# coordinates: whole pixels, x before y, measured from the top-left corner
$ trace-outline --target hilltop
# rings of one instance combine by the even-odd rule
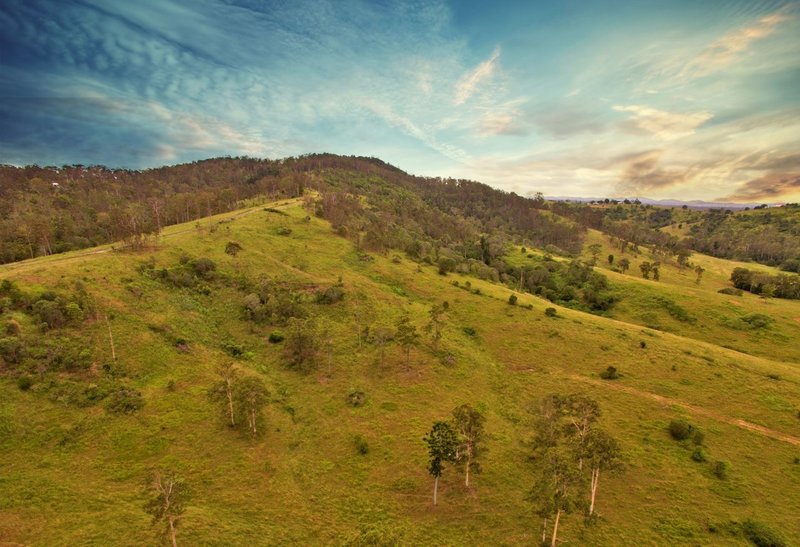
[[[534,443],[539,404],[546,395],[580,393],[598,402],[599,424],[620,442],[625,468],[602,479],[598,499],[599,521],[586,527],[579,513],[564,515],[558,537],[575,544],[745,544],[757,534],[800,537],[796,516],[800,505],[800,370],[800,301],[723,293],[737,262],[693,253],[690,267],[645,240],[620,251],[620,236],[602,233],[533,201],[465,181],[418,180],[382,164],[319,157],[283,181],[303,182],[296,196],[252,193],[242,208],[176,225],[111,244],[0,266],[4,328],[0,410],[3,503],[0,507],[0,539],[34,545],[153,544],[158,534],[143,508],[149,492],[141,486],[154,467],[175,470],[192,491],[178,533],[180,543],[429,544],[531,544],[541,537],[542,524],[529,497],[543,470]],[[459,469],[448,465],[441,480],[439,505],[432,511],[424,438],[434,421],[447,419],[463,403],[478,409],[487,419],[481,470],[466,489]],[[230,429],[218,403],[208,398],[222,366],[233,363],[241,376],[261,379],[270,392],[257,436]],[[682,419],[703,433],[701,462],[691,441],[674,441],[667,428]],[[408,354],[394,332],[405,315],[419,335]],[[433,308],[446,302],[439,341],[425,331]],[[644,279],[638,269],[654,252],[661,262],[659,280]],[[619,377],[610,381],[600,377],[613,365]],[[631,262],[628,271],[616,271],[622,257]],[[774,276],[775,267],[747,264]],[[704,268],[699,284],[694,267]]]

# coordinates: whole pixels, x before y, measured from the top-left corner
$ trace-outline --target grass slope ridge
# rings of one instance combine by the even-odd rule
[[[800,467],[798,459],[800,372],[788,344],[774,355],[750,355],[718,346],[714,334],[689,336],[693,332],[663,332],[627,321],[627,315],[603,317],[563,308],[528,294],[517,293],[517,306],[510,306],[508,287],[459,274],[439,275],[437,268],[388,253],[366,255],[293,200],[167,228],[155,247],[139,253],[103,252],[61,255],[0,267],[0,276],[28,290],[70,292],[78,280],[93,299],[98,318],[54,329],[90,352],[92,362],[84,371],[47,374],[47,381],[99,384],[109,378],[101,364],[113,362],[108,334],[110,328],[123,384],[142,394],[143,408],[132,414],[112,414],[101,404],[83,408],[55,399],[39,379],[26,392],[17,388],[17,376],[6,364],[0,384],[0,491],[0,539],[32,545],[153,544],[157,537],[143,508],[146,498],[141,486],[150,469],[161,466],[177,470],[193,491],[177,537],[184,544],[298,543],[341,544],[376,539],[401,544],[516,545],[536,542],[541,524],[524,498],[533,485],[536,463],[530,460],[534,407],[546,394],[583,392],[598,400],[603,413],[600,423],[620,440],[628,467],[623,475],[604,477],[598,497],[599,524],[586,528],[577,514],[563,518],[560,538],[579,545],[745,543],[748,519],[779,531],[787,538],[800,537]],[[312,293],[341,284],[345,298],[333,304],[304,304],[316,324],[325,355],[315,371],[306,375],[284,368],[281,344],[268,343],[270,334],[288,327],[243,319],[245,293],[262,277]],[[487,451],[468,491],[454,468],[446,470],[440,485],[440,505],[432,512],[423,438],[433,422],[467,402],[486,415]],[[263,436],[254,440],[227,429],[216,405],[208,401],[207,390],[217,379],[215,367],[233,361],[245,372],[263,379],[270,389]],[[380,364],[381,347],[363,343],[358,334],[366,321],[373,329],[394,325],[405,312],[421,330],[432,305],[449,302],[440,350],[453,357],[443,364],[424,341],[412,351],[409,367],[401,348],[390,343]],[[730,462],[728,479],[715,477],[711,464],[691,461],[692,447],[670,439],[667,424],[682,417],[704,432],[709,460]],[[203,286],[179,285],[182,259],[187,267],[204,257],[216,263],[216,273]],[[38,325],[14,310],[3,314],[3,325],[13,317],[25,337],[36,338]],[[622,287],[653,287],[628,275],[611,278]],[[611,383],[597,378],[610,365],[622,375]],[[363,406],[348,405],[348,395],[357,390],[366,396]],[[235,256],[224,251],[231,240],[243,248]],[[759,299],[744,297],[742,308],[757,308]],[[783,303],[787,314],[800,313],[797,303]],[[144,275],[148,264],[165,275]],[[544,315],[549,306],[558,309],[555,318]]]

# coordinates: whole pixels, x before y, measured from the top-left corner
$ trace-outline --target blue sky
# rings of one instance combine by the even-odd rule
[[[273,157],[319,152],[376,156],[415,174],[470,178],[523,194],[608,196],[755,201],[800,200],[800,3],[778,1],[542,1],[496,2],[380,1],[140,0],[134,1],[4,0],[0,6],[0,163],[89,164],[141,168],[224,155]]]

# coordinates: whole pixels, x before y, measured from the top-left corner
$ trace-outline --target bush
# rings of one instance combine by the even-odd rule
[[[704,435],[701,430],[696,429],[694,432],[692,439],[694,445],[699,446],[703,444],[704,440]]]
[[[646,342],[642,340],[641,342],[640,340],[640,348],[645,349],[647,346]]]
[[[606,370],[600,373],[600,378],[608,380],[613,380],[619,378],[618,370],[613,366],[609,366]]]
[[[317,297],[317,302],[321,304],[333,304],[341,301],[344,297],[345,292],[341,285],[333,285],[321,293]]]
[[[21,362],[25,354],[25,348],[22,342],[17,337],[9,337],[5,338],[0,338],[0,359],[9,364],[17,364]]]
[[[518,298],[516,295],[512,294],[513,295],[510,295],[508,300],[508,304],[513,306],[517,304]]]
[[[728,287],[721,289],[717,293],[728,295],[737,296],[742,296],[744,292],[740,289]]]
[[[346,400],[349,405],[353,407],[359,407],[364,405],[366,401],[366,395],[363,391],[357,390],[352,390],[347,396]]]
[[[244,248],[240,244],[236,242],[231,241],[226,244],[225,249],[225,253],[232,256],[236,256]]]
[[[20,334],[21,330],[20,324],[16,320],[12,319],[6,323],[5,331],[7,335],[12,336],[17,336]]]
[[[282,342],[285,338],[285,336],[279,331],[274,331],[270,333],[268,338],[268,342],[272,344],[276,344]]]
[[[243,346],[230,341],[227,341],[222,343],[222,349],[229,355],[236,358],[242,358],[245,354],[245,350]]]
[[[742,530],[746,538],[759,547],[783,547],[787,544],[779,534],[760,522],[747,519],[742,524]]]
[[[695,430],[693,426],[684,420],[672,420],[670,423],[668,428],[671,436],[676,440],[682,441],[690,438]]]
[[[476,329],[472,327],[468,326],[464,326],[466,327],[462,327],[462,332],[468,336],[473,337],[477,335]]]
[[[276,230],[277,235],[286,236],[290,235],[292,232],[291,228],[286,227],[284,226],[285,227],[280,227]]]
[[[730,466],[729,462],[720,460],[714,463],[712,467],[712,471],[715,476],[720,479],[724,480],[728,478],[730,471]]]
[[[707,458],[704,449],[699,446],[694,449],[691,458],[693,461],[701,463],[707,461]]]
[[[33,379],[29,376],[25,375],[26,376],[20,376],[17,381],[17,385],[20,390],[24,391],[28,391],[32,387],[33,383]]]
[[[211,259],[205,258],[199,258],[191,262],[191,267],[195,274],[199,277],[206,280],[214,278],[214,273],[216,269],[216,264]]]
[[[356,434],[353,438],[353,443],[357,451],[361,455],[367,455],[369,452],[369,446],[367,441],[361,434]]]
[[[557,316],[557,312],[556,308],[550,307],[549,307],[545,309],[545,315],[548,317],[555,317]]]
[[[127,388],[121,388],[110,394],[106,407],[109,411],[119,414],[131,414],[137,411],[143,407],[144,403],[141,393],[135,390]]]

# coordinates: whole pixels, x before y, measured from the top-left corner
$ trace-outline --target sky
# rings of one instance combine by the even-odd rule
[[[766,0],[453,1],[255,0],[1,0],[0,5],[0,163],[23,165],[95,164],[138,169],[226,155],[275,158],[317,152],[378,157],[413,174],[474,179],[522,195],[696,199],[747,202],[800,201],[800,2]]]

